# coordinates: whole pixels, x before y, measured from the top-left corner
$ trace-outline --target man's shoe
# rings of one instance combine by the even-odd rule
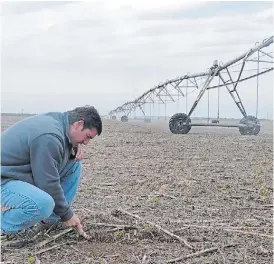
[[[30,243],[34,241],[37,237],[32,231],[30,228],[29,229],[23,230],[17,231],[19,232],[9,233],[1,233],[1,247],[3,247],[5,249],[17,249],[21,248]]]
[[[63,230],[67,228],[59,219],[58,221],[49,223],[48,222],[44,222],[42,221],[38,223],[34,226],[33,225],[32,229],[36,234],[38,233],[42,233],[43,235],[48,234],[53,231],[58,231]]]
[[[1,244],[4,248],[9,249],[17,249],[21,248],[30,243],[34,242],[39,236],[41,237],[53,231],[57,231],[66,229],[67,227],[63,225],[61,221],[56,221],[55,223],[51,223],[39,222],[37,224],[30,228],[13,233],[1,233]]]

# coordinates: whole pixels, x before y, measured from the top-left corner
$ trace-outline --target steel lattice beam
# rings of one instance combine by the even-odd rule
[[[123,113],[128,116],[133,111],[138,108],[145,114],[142,106],[146,104],[156,103],[166,104],[166,102],[174,102],[179,96],[183,97],[187,97],[187,92],[183,92],[183,89],[191,88],[199,89],[199,93],[195,101],[188,114],[190,117],[206,90],[217,88],[225,86],[242,114],[246,117],[246,112],[237,91],[237,87],[239,83],[266,73],[273,70],[273,56],[261,50],[273,43],[273,35],[263,41],[259,44],[243,53],[239,56],[219,66],[216,60],[213,66],[206,72],[201,72],[192,74],[188,74],[174,79],[168,80],[150,89],[134,100],[126,103],[110,111],[109,114],[111,116]],[[243,77],[243,72],[247,63],[267,63],[268,68],[262,68],[258,69],[257,73]],[[237,79],[233,81],[231,74],[232,70],[231,69],[237,65],[241,65]],[[209,86],[216,77],[222,80],[222,84]],[[197,78],[203,79],[204,81],[202,85],[198,86]],[[250,58],[256,53],[261,54],[257,59]],[[262,61],[261,56],[266,57]],[[187,84],[189,80],[190,85]]]

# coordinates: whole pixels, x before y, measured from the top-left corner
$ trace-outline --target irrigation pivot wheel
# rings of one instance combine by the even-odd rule
[[[128,122],[128,116],[125,115],[121,117],[121,121],[124,122]]]
[[[240,120],[240,125],[245,125],[244,127],[240,126],[239,125],[239,130],[242,136],[243,135],[258,135],[260,131],[260,123],[258,119],[254,116],[253,116],[250,115],[245,118],[245,117]]]
[[[169,123],[169,128],[172,133],[177,134],[186,134],[190,131],[191,127],[191,120],[186,114],[182,113],[176,113],[170,118]]]

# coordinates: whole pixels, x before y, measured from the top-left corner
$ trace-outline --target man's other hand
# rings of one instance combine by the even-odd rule
[[[79,161],[83,159],[83,152],[80,146],[80,144],[77,148],[76,157],[75,156],[75,161]]]

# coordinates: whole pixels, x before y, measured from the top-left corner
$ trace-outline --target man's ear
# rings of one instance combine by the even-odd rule
[[[84,121],[83,120],[79,120],[75,122],[74,123],[74,127],[78,130],[82,130],[84,126]]]

